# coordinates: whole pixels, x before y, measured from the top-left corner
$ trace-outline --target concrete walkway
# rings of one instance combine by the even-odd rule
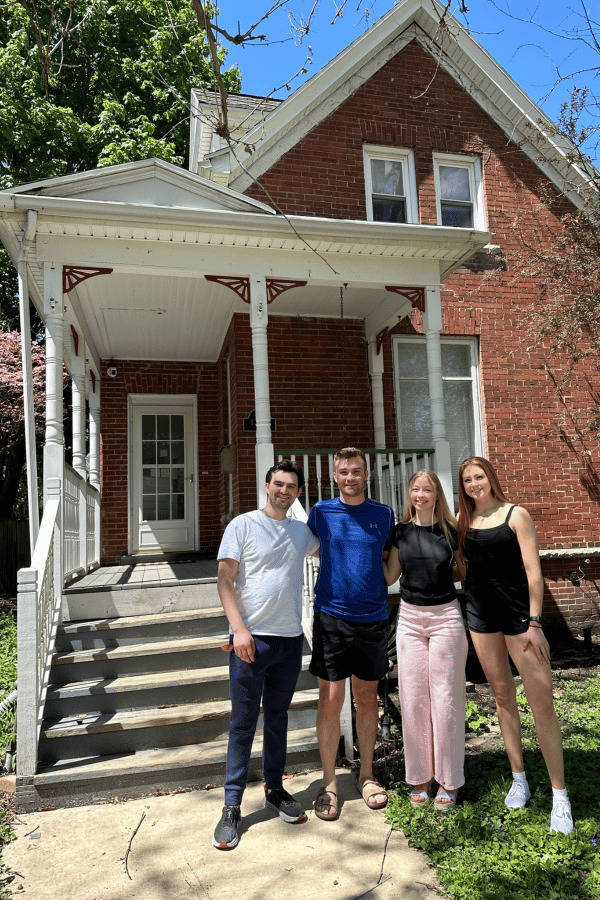
[[[223,805],[222,788],[111,804],[26,814],[13,824],[18,840],[5,847],[4,858],[10,870],[19,873],[10,888],[18,895],[22,884],[27,896],[40,900],[233,900],[324,900],[357,900],[377,885],[383,865],[383,883],[368,895],[369,900],[429,900],[437,894],[436,880],[423,854],[409,848],[406,840],[399,832],[391,832],[384,860],[384,849],[390,830],[383,811],[371,812],[358,795],[351,772],[339,770],[341,814],[337,822],[321,822],[310,809],[320,784],[320,772],[310,772],[285,781],[285,787],[306,806],[309,821],[292,826],[262,808],[263,785],[250,783],[244,797],[241,839],[235,850],[224,852],[212,848],[211,839]],[[128,867],[131,880],[125,870],[124,861],[131,840]],[[145,818],[130,841],[144,813]]]

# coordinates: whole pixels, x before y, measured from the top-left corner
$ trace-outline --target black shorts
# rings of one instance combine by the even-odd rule
[[[502,610],[491,615],[487,613],[483,618],[479,610],[475,609],[467,602],[467,624],[470,631],[477,633],[500,633],[511,636],[518,635],[526,632],[529,627],[529,614],[522,610]]]
[[[324,680],[333,682],[343,680],[352,675],[364,681],[378,681],[384,677],[388,670],[387,656],[388,652],[389,624],[387,619],[374,622],[353,622],[333,617],[323,612],[316,612],[314,616],[313,629],[313,649],[309,671]]]

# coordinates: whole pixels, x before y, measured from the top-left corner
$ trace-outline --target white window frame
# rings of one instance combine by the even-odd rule
[[[443,383],[451,381],[463,381],[470,380],[472,391],[474,434],[474,444],[473,455],[480,456],[485,456],[484,436],[481,409],[481,397],[479,375],[479,342],[477,337],[465,336],[447,336],[441,335],[440,340],[442,345],[455,344],[468,345],[470,357],[470,378],[463,376],[443,376]],[[426,341],[425,335],[395,335],[392,339],[393,352],[394,388],[398,447],[403,448],[402,435],[401,407],[399,392],[399,384],[400,380],[397,369],[398,349],[398,344],[407,344],[418,341],[425,347]],[[428,381],[428,372],[426,371],[411,378],[403,378],[402,381]]]
[[[433,153],[433,161],[437,218],[438,225],[442,225],[441,194],[439,171],[440,166],[448,166],[466,169],[469,175],[469,184],[473,210],[473,230],[486,230],[486,219],[483,198],[483,190],[481,161],[479,157],[474,156],[451,154]]]
[[[419,220],[418,213],[418,202],[416,186],[416,177],[413,151],[409,149],[372,145],[363,145],[363,155],[365,182],[367,221],[374,221],[372,198],[373,191],[371,161],[376,159],[401,163],[403,181],[405,189],[406,215],[407,224],[418,224]]]

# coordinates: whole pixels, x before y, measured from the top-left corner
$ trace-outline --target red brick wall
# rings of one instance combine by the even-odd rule
[[[113,563],[128,552],[128,475],[127,458],[128,444],[127,399],[129,394],[195,394],[198,398],[198,422],[200,542],[201,549],[214,550],[219,544],[219,528],[218,485],[215,476],[218,469],[218,434],[217,371],[214,365],[202,363],[119,361],[117,378],[103,378],[101,409],[101,474],[102,496],[101,557],[103,564]],[[106,371],[107,361],[103,361],[102,372]],[[208,476],[201,473],[208,470]]]
[[[367,143],[414,149],[421,224],[436,224],[436,216],[432,153],[436,151],[480,155],[488,226],[505,256],[516,249],[522,237],[538,242],[559,223],[550,211],[539,211],[541,170],[512,142],[460,87],[414,41],[293,148],[260,179],[282,212],[348,219],[366,219],[362,144]],[[596,467],[599,442],[577,432],[579,423],[570,423],[545,366],[549,354],[530,350],[525,324],[526,310],[538,295],[536,286],[515,281],[511,271],[493,272],[472,263],[458,269],[443,285],[442,296],[445,335],[479,335],[481,387],[486,454],[498,468],[507,494],[529,509],[539,530],[541,546],[549,549],[600,545],[600,478]],[[583,609],[581,594],[563,579],[573,565],[565,559],[545,563],[550,595],[572,617]],[[385,403],[388,446],[396,442],[391,340],[385,341]],[[582,380],[572,390],[585,401],[597,380],[597,372],[590,372],[592,388]],[[419,315],[409,325],[399,324],[397,331],[421,331]],[[264,201],[264,193],[254,184],[246,193]],[[517,214],[525,212],[527,217],[518,231],[513,227]],[[567,201],[563,201],[556,214],[567,211]],[[321,327],[332,332],[330,323]]]

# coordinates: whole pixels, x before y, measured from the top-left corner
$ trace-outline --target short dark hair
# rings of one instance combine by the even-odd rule
[[[365,453],[362,450],[355,447],[346,447],[339,450],[334,457],[334,468],[337,468],[338,463],[343,460],[346,461],[349,459],[357,457],[362,459],[366,471],[367,469],[367,462]]]
[[[284,459],[272,466],[267,472],[265,480],[269,485],[273,474],[279,471],[297,475],[298,487],[299,491],[304,486],[305,480],[303,471],[300,465],[293,461],[286,459]]]

